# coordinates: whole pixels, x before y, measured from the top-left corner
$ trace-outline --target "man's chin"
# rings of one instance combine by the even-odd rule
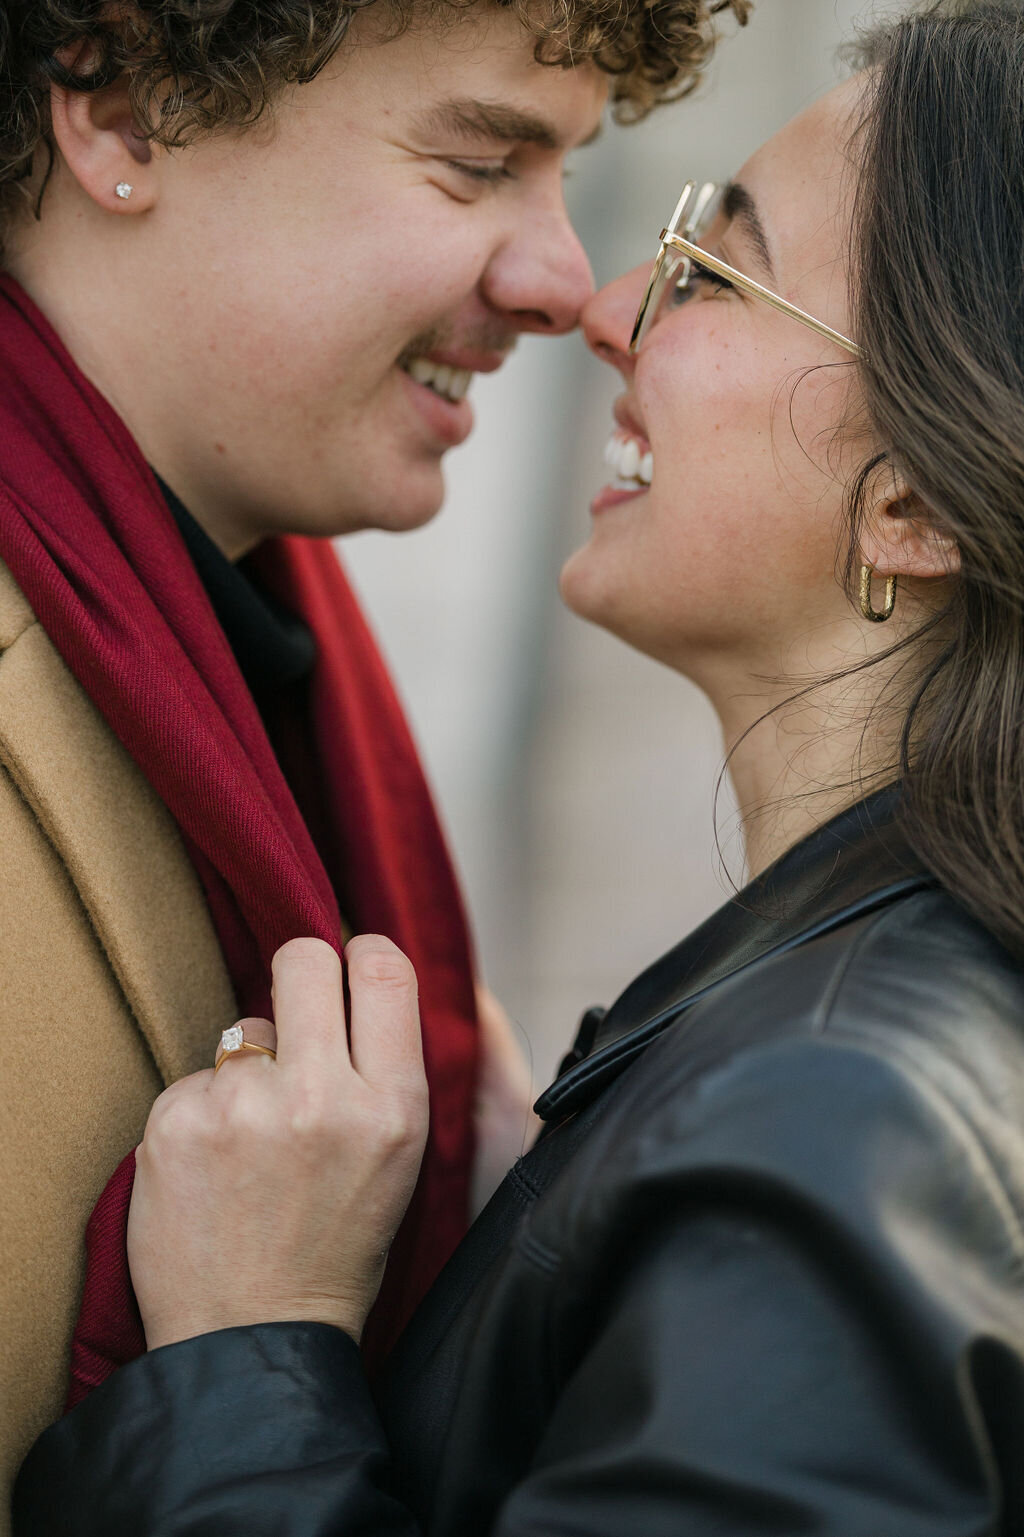
[[[412,532],[433,520],[441,509],[446,489],[439,468],[435,483],[428,486],[419,481],[416,485],[397,490],[392,498],[339,508],[333,535],[338,536],[357,531],[374,530],[392,533]]]

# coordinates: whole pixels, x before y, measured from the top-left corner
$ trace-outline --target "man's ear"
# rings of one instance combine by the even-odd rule
[[[53,139],[63,162],[87,195],[105,211],[128,215],[146,211],[154,206],[157,192],[154,159],[149,142],[139,133],[131,108],[126,79],[94,92],[83,91],[56,84],[51,87],[51,116]],[[89,61],[71,49],[62,61],[77,70]]]
[[[889,497],[881,500],[865,515],[860,529],[859,558],[882,578],[888,576],[940,579],[956,574],[960,568],[960,553],[955,540],[936,526],[929,509],[915,493],[904,488],[896,488]]]

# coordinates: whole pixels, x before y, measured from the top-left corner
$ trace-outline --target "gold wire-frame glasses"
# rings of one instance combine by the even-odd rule
[[[857,357],[864,357],[862,349],[850,339],[695,244],[694,239],[707,225],[717,209],[722,189],[711,181],[700,185],[688,180],[668,225],[661,233],[661,243],[644,296],[637,313],[629,348],[630,354],[635,354],[659,316],[664,299],[669,291],[684,292],[690,284],[694,265],[699,266],[724,279],[740,290],[762,300],[780,312],[788,315]]]

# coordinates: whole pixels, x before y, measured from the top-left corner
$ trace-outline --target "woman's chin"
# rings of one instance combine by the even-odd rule
[[[577,616],[610,631],[628,644],[636,644],[633,629],[643,630],[650,607],[650,584],[642,579],[642,572],[650,560],[650,488],[628,488],[617,482],[599,490],[591,505],[592,520],[589,538],[567,558],[560,575],[560,592],[563,602]]]
[[[600,615],[600,601],[602,585],[599,574],[593,571],[590,548],[588,543],[570,555],[563,566],[559,578],[559,590],[562,601],[569,610],[579,617],[598,624],[602,622]]]
[[[632,632],[636,626],[630,623],[631,609],[630,594],[623,590],[621,565],[600,559],[601,555],[589,542],[569,556],[562,569],[559,580],[560,595],[565,606],[578,617],[605,630],[626,644],[644,649]]]
[[[697,658],[706,659],[704,646],[693,644],[682,622],[676,624],[662,615],[663,622],[659,624],[657,610],[652,608],[650,591],[632,592],[624,579],[624,563],[620,560],[607,560],[589,541],[567,559],[560,574],[559,587],[563,603],[574,615],[598,627],[636,652],[688,678],[702,687],[703,665],[697,665]]]

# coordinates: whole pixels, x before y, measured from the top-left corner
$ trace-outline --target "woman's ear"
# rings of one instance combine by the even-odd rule
[[[106,212],[130,215],[147,211],[155,205],[157,191],[154,158],[150,143],[139,133],[131,108],[127,80],[123,79],[96,92],[82,91],[56,84],[51,87],[51,116],[53,139],[63,162],[85,193]],[[77,70],[88,65],[88,57],[72,50],[60,61]]]
[[[895,493],[877,503],[865,517],[860,528],[859,543],[859,558],[881,577],[893,576],[926,579],[942,579],[958,573],[960,566],[960,555],[956,540],[936,526],[929,509],[914,492],[899,488]]]

